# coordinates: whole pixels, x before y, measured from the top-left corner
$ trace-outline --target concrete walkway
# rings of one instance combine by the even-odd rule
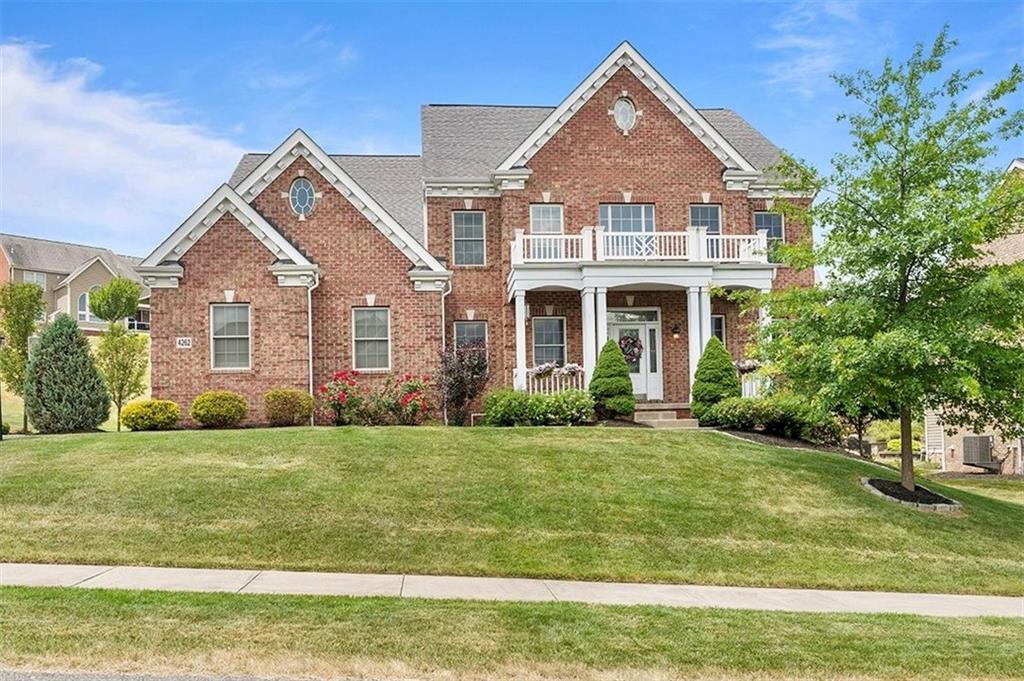
[[[705,607],[826,613],[895,613],[957,617],[995,616],[1024,618],[1024,598],[989,596],[814,590],[801,589],[592,582],[514,578],[330,573],[147,567],[0,563],[0,585],[217,592],[252,594],[323,595],[551,602],[560,601],[624,605],[657,605],[675,607]]]

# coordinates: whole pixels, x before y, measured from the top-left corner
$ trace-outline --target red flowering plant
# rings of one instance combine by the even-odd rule
[[[425,375],[417,377],[409,372],[382,386],[377,396],[382,410],[389,414],[394,421],[401,425],[416,425],[427,419],[434,408],[430,399],[431,381],[429,376]]]
[[[335,371],[330,381],[320,387],[317,394],[321,413],[335,425],[345,425],[353,423],[360,419],[366,404],[366,389],[356,381],[360,373],[356,370]]]

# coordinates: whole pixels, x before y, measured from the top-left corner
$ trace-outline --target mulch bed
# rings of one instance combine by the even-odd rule
[[[868,482],[871,486],[889,496],[903,501],[920,504],[953,504],[953,501],[919,486],[915,486],[914,491],[910,491],[903,487],[900,482],[891,480],[872,478]]]

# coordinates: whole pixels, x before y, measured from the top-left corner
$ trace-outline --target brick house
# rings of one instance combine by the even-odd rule
[[[37,284],[42,288],[45,307],[45,320],[51,320],[57,313],[65,313],[73,317],[86,334],[95,334],[106,328],[106,322],[93,317],[89,309],[89,293],[116,276],[126,277],[142,283],[141,277],[134,270],[140,259],[115,253],[109,249],[11,234],[0,233],[0,286],[8,282],[25,282]],[[139,309],[135,316],[126,321],[130,327],[142,331],[148,330],[148,289],[143,287]]]
[[[187,404],[200,392],[218,387],[239,391],[249,399],[253,422],[261,421],[261,393],[281,385],[311,390],[341,368],[357,368],[369,382],[404,372],[434,372],[442,348],[484,338],[491,366],[490,388],[507,385],[530,391],[585,387],[605,339],[639,338],[643,355],[631,365],[635,393],[665,410],[685,410],[697,358],[712,334],[720,337],[737,360],[742,358],[751,319],[742,319],[738,307],[715,292],[740,288],[760,290],[813,283],[813,271],[794,271],[769,261],[771,244],[809,239],[809,231],[771,210],[776,196],[809,202],[813,197],[786,195],[765,171],[779,159],[781,151],[730,109],[696,109],[628,43],[621,44],[556,107],[426,105],[421,110],[422,154],[418,156],[330,155],[299,129],[269,154],[245,154],[229,181],[220,187],[137,268],[151,289],[153,395]],[[530,368],[550,362],[583,365],[581,374],[536,376]]]
[[[1024,475],[1024,438],[1005,440],[993,429],[975,432],[960,428],[947,429],[942,422],[941,411],[930,410],[925,413],[925,458],[940,462],[944,472],[989,472],[1010,475]],[[1024,229],[987,244],[985,261],[993,265],[1005,265],[1024,261]],[[1006,173],[1024,173],[1024,158],[1017,158],[1009,166]]]

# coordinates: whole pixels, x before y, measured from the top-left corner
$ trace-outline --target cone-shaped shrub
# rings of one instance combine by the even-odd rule
[[[710,408],[726,398],[741,396],[741,385],[730,354],[718,338],[713,336],[707,344],[697,366],[691,397],[691,413],[694,418],[699,419],[703,418]]]
[[[110,397],[105,383],[93,360],[88,341],[71,317],[61,313],[43,332],[35,349],[31,352],[26,374],[25,407],[30,421],[39,432],[56,433],[95,430],[108,419],[110,411]]]
[[[594,400],[595,410],[601,419],[631,416],[635,410],[635,399],[628,366],[619,345],[610,338],[601,350],[589,387],[589,391]]]

